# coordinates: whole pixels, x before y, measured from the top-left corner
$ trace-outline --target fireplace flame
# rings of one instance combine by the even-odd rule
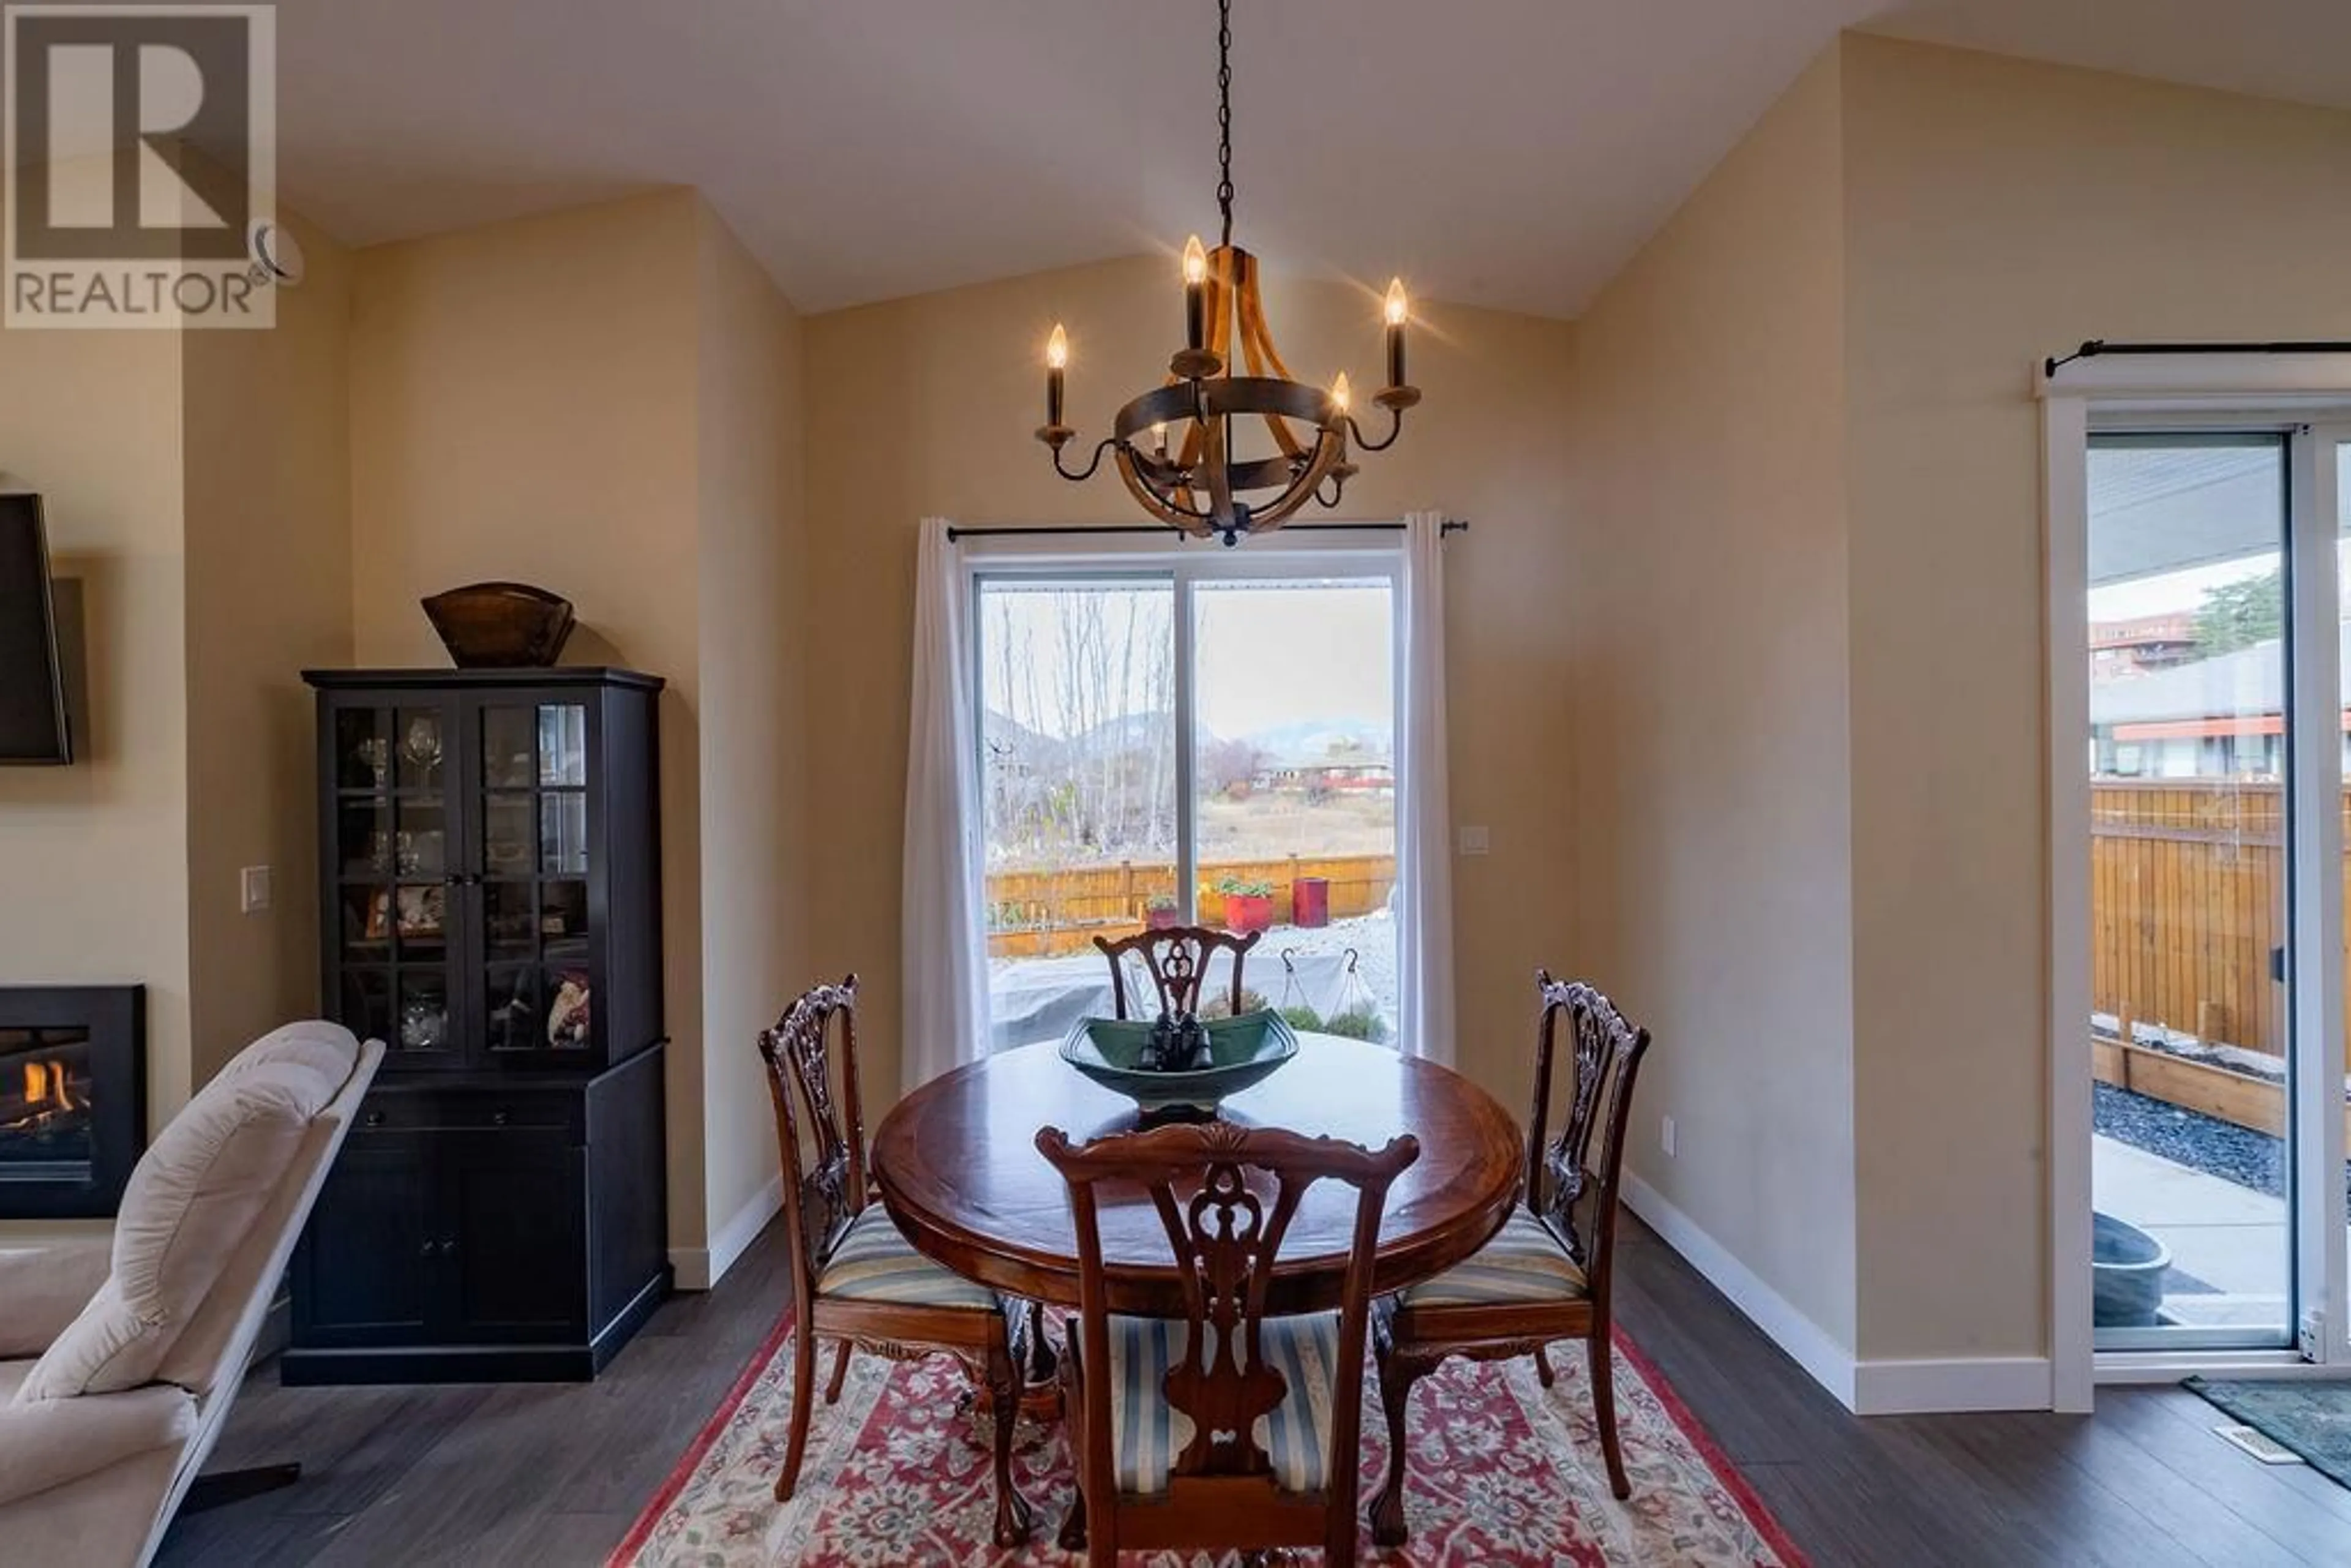
[[[52,1116],[69,1113],[87,1105],[87,1100],[77,1100],[71,1090],[67,1064],[58,1061],[25,1062],[22,1080],[22,1113],[7,1125],[36,1124]]]

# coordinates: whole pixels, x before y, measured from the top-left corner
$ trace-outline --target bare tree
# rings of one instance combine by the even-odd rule
[[[1238,797],[1244,796],[1266,761],[1266,753],[1257,746],[1241,739],[1219,739],[1203,748],[1200,762],[1202,783],[1210,792]]]
[[[1174,773],[1170,598],[1163,591],[1074,587],[1018,596],[1025,603],[1016,612],[1013,592],[990,601],[982,626],[998,713],[1019,729],[989,741],[988,841],[997,852],[1066,862],[1164,853],[1175,831],[1169,786]]]

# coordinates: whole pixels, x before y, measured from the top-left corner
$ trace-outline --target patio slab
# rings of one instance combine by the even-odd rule
[[[1379,1008],[1393,1034],[1396,1020],[1395,930],[1393,916],[1381,912],[1336,921],[1320,929],[1277,925],[1266,932],[1247,960],[1245,982],[1278,1007],[1284,1004],[1285,980],[1282,956],[1286,951],[1295,964],[1298,999],[1327,1015],[1346,997],[1348,952],[1356,954],[1357,977]],[[991,960],[989,975],[992,1050],[1061,1039],[1081,1018],[1109,1013],[1113,1004],[1107,967],[1098,952],[1056,957]],[[1220,955],[1210,962],[1209,985],[1212,991],[1230,973]]]
[[[2291,1231],[2284,1201],[2098,1134],[2092,1152],[2096,1208],[2147,1231],[2171,1249],[2173,1268],[2212,1287],[2216,1294],[2176,1294],[2166,1297],[2165,1312],[2179,1321],[2202,1325],[2277,1325],[2284,1321]]]

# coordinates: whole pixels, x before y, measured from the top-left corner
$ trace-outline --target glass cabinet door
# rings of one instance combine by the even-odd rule
[[[441,699],[421,697],[416,703],[341,706],[333,710],[332,758],[336,903],[331,931],[342,1020],[363,1038],[381,1038],[395,1056],[417,1066],[462,1056],[451,901],[458,859],[458,820],[452,796],[454,729],[450,710]]]
[[[528,1051],[585,1052],[590,1048],[596,968],[591,960],[588,789],[589,709],[581,703],[483,698],[475,709],[481,852],[483,1040],[491,1057]]]

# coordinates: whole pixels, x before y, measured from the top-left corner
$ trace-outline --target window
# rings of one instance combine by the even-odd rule
[[[973,653],[985,835],[984,900],[992,1049],[1058,1039],[1081,1016],[1110,1011],[1110,969],[1092,944],[1165,923],[1264,933],[1246,961],[1244,1005],[1280,1008],[1301,1027],[1393,1041],[1398,1030],[1396,576],[1392,558],[1303,554],[1180,562],[1135,572],[1114,563],[977,570]],[[1212,972],[1209,997],[1228,995],[1229,971]]]

